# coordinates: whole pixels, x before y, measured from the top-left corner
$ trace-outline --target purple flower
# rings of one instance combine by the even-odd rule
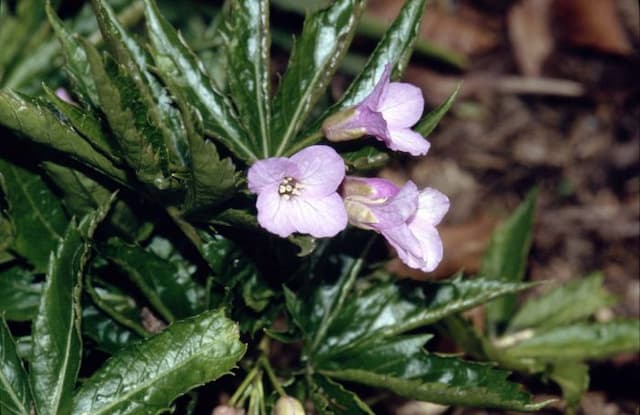
[[[356,106],[333,115],[325,120],[322,127],[325,135],[330,141],[343,141],[358,138],[364,135],[371,135],[382,141],[392,150],[407,152],[415,156],[427,154],[431,144],[423,138],[421,134],[411,130],[412,126],[417,123],[423,113],[424,101],[420,88],[407,83],[390,82],[390,68],[388,64],[380,79],[369,96]]]
[[[450,201],[444,194],[432,188],[426,188],[419,192],[414,182],[409,181],[401,189],[386,179],[347,177],[343,185],[343,196],[351,224],[364,229],[370,229],[381,233],[397,252],[400,259],[408,266],[427,272],[433,271],[442,259],[443,251],[442,241],[436,228],[448,210]]]
[[[343,160],[330,146],[315,145],[305,148],[289,158],[277,157],[257,161],[250,168],[248,174],[248,184],[250,191],[257,194],[258,223],[267,230],[282,237],[286,237],[295,232],[307,234],[317,237],[329,237],[335,235],[347,226],[347,215],[341,198],[336,191],[345,176],[345,166]]]

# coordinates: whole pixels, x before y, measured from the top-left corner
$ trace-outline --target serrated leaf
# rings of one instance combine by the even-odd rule
[[[22,97],[9,91],[0,91],[0,124],[23,134],[30,140],[54,149],[97,170],[122,183],[127,183],[127,176],[125,172],[116,166],[107,158],[95,149],[68,125],[59,120],[51,111],[31,100]]]
[[[517,282],[523,279],[532,238],[532,231],[537,191],[533,190],[511,216],[494,232],[481,264],[479,275],[489,279]],[[500,325],[504,324],[513,315],[517,300],[515,295],[508,295],[491,303],[486,306],[486,317],[490,332],[495,333]]]
[[[454,90],[445,101],[433,110],[422,117],[422,118],[414,128],[414,130],[418,132],[425,137],[431,134],[436,127],[455,101],[461,88],[461,84],[458,84]]]
[[[321,10],[306,18],[302,33],[292,51],[288,66],[273,101],[271,139],[269,156],[287,155],[295,144],[296,135],[302,127],[314,104],[326,88],[348,47],[355,32],[360,15],[364,7],[364,0],[338,0],[326,9]]]
[[[269,69],[270,59],[269,4],[269,0],[235,0],[229,3],[226,36],[228,83],[228,88],[237,109],[239,116],[252,140],[251,145],[253,152],[264,158],[269,157],[270,127],[271,110],[270,105],[270,73]]]
[[[159,70],[172,79],[180,86],[191,104],[195,106],[202,114],[204,126],[208,134],[218,140],[239,158],[247,162],[255,161],[257,157],[247,144],[247,134],[242,127],[233,111],[231,104],[214,86],[196,55],[191,51],[172,26],[160,15],[154,2],[147,0],[145,4],[145,12],[147,19],[147,27],[154,51],[154,60]]]
[[[585,278],[569,282],[535,298],[530,299],[522,306],[509,323],[509,332],[528,328],[547,329],[587,318],[600,309],[610,305],[615,301],[613,297],[603,286],[603,274],[595,273]]]
[[[316,374],[311,378],[312,382],[310,386],[310,394],[316,410],[321,415],[374,415],[373,411],[354,393],[344,388],[344,386],[338,383],[333,381],[328,377]]]
[[[215,380],[232,369],[245,352],[245,347],[239,340],[238,327],[225,317],[221,310],[206,312],[186,320],[174,324],[159,334],[147,340],[130,346],[114,356],[82,385],[75,395],[71,413],[91,415],[118,415],[161,412],[167,409],[171,402],[180,395],[201,384]]]
[[[79,301],[81,278],[87,257],[88,247],[74,221],[71,221],[55,253],[51,255],[47,276],[37,314],[32,329],[33,344],[30,373],[36,407],[38,414],[45,415],[69,412],[71,396],[79,369],[82,355],[82,343],[80,329],[80,306]]]
[[[103,255],[124,270],[132,281],[143,293],[158,312],[169,322],[193,315],[203,310],[203,289],[193,280],[192,276],[183,272],[174,264],[138,246],[128,244],[117,238],[112,238],[100,250]]]
[[[10,331],[3,318],[0,318],[0,407],[2,410],[2,414],[13,415],[30,415],[31,411],[31,394],[29,388],[28,377],[16,352],[16,346]]]
[[[573,360],[596,359],[609,357],[622,352],[637,352],[640,348],[640,320],[622,320],[605,323],[582,323],[559,327],[544,331],[531,331],[529,338],[521,341],[514,345],[503,349],[502,353],[509,358],[533,358],[554,361],[569,359]]]
[[[81,94],[94,106],[98,106],[99,102],[95,82],[92,76],[85,51],[78,39],[67,31],[62,22],[52,8],[50,2],[47,1],[46,10],[49,21],[61,46],[62,52],[65,58],[66,64],[65,68],[75,86]]]
[[[60,202],[38,174],[12,164],[0,158],[0,172],[4,178],[5,196],[9,206],[9,212],[15,228],[15,237],[13,248],[18,254],[24,257],[35,267],[38,272],[45,272],[49,259],[49,255],[56,247],[65,230],[68,221],[65,215]]]
[[[508,372],[495,369],[490,366],[452,358],[441,357],[426,353],[421,347],[431,335],[419,335],[389,339],[382,339],[362,345],[348,352],[335,357],[332,361],[323,362],[317,369],[321,373],[332,378],[388,389],[400,396],[442,404],[507,409],[522,411],[536,411],[547,403],[533,403],[529,394],[521,390],[519,385],[506,380]]]
[[[35,281],[33,274],[18,265],[15,265],[7,269],[0,271],[0,311],[0,315],[11,321],[26,321],[30,320],[36,315],[42,289],[42,284]]]
[[[549,377],[561,387],[563,396],[566,401],[570,411],[575,410],[578,406],[583,393],[587,391],[589,384],[589,367],[585,363],[568,361],[566,362],[558,362],[553,364],[549,373]]]

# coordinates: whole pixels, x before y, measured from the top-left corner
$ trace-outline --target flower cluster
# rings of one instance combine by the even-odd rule
[[[285,238],[295,232],[320,237],[330,237],[336,235],[350,223],[354,226],[378,232],[395,248],[400,259],[408,266],[428,272],[434,270],[442,258],[442,243],[436,228],[449,208],[449,200],[445,195],[432,188],[420,190],[410,181],[400,188],[386,179],[345,176],[345,165],[340,155],[328,145],[309,146],[290,157],[274,157],[255,162],[248,171],[249,190],[257,194],[258,223],[270,232]],[[371,135],[382,141],[393,150],[404,151],[414,155],[425,155],[430,145],[422,136],[410,128],[419,120],[425,103],[418,88],[410,84],[389,82],[390,70],[389,65],[369,96],[355,106],[329,117],[323,124],[323,132],[330,141],[341,141]]]

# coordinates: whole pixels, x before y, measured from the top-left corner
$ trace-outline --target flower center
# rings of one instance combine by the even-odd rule
[[[300,191],[302,190],[304,186],[292,177],[286,176],[281,182],[278,189],[278,194],[286,200],[290,200],[292,196],[296,196],[300,195]]]

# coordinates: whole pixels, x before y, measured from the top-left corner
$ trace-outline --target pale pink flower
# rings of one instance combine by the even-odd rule
[[[448,210],[450,201],[444,194],[432,188],[426,188],[419,192],[414,182],[409,181],[401,189],[386,179],[347,177],[343,185],[343,196],[351,224],[364,229],[370,229],[381,233],[397,252],[400,259],[410,267],[427,272],[433,271],[442,260],[443,250],[441,238],[436,228]]]
[[[343,160],[331,147],[320,145],[308,147],[290,157],[274,157],[255,162],[248,171],[248,184],[250,191],[257,194],[258,223],[267,230],[282,237],[286,237],[295,232],[311,235],[317,237],[329,237],[335,235],[347,226],[347,217],[344,205],[336,190],[345,176],[345,166]]]
[[[371,135],[382,141],[392,150],[407,152],[415,156],[427,154],[431,144],[419,134],[411,129],[419,120],[424,108],[424,100],[420,89],[414,85],[408,83],[390,82],[390,68],[388,64],[380,79],[369,96],[356,106],[333,115],[325,120],[322,127],[324,135],[331,141],[343,141],[358,138],[364,135]]]

